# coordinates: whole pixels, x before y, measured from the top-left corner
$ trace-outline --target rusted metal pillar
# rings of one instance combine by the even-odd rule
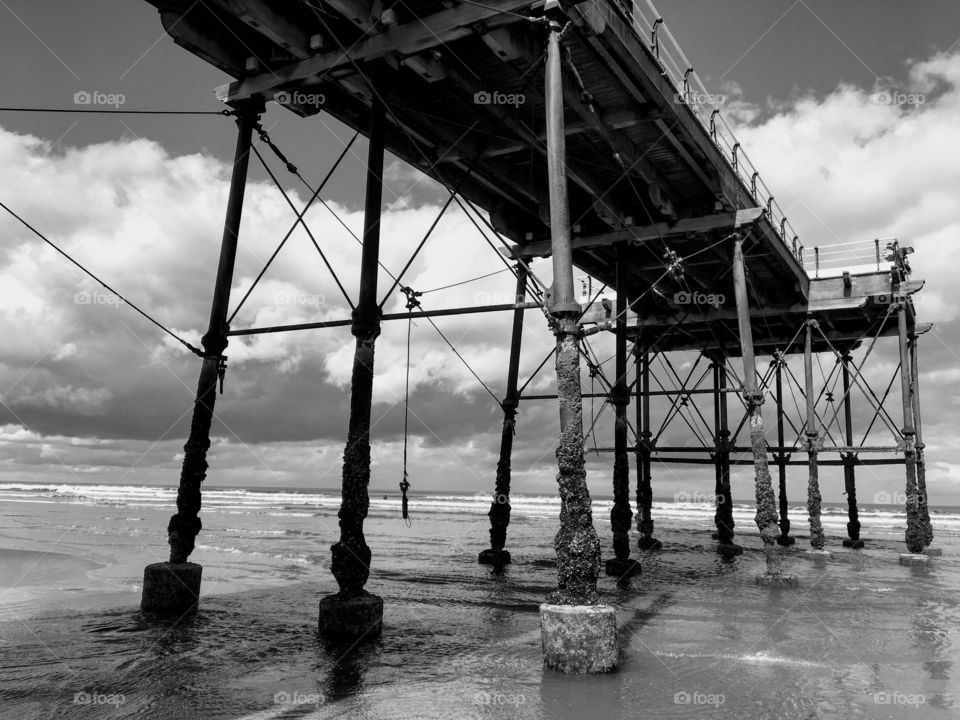
[[[616,247],[616,307],[615,330],[615,368],[616,378],[610,394],[610,401],[615,410],[613,488],[614,501],[610,516],[613,539],[614,558],[608,560],[605,565],[606,574],[620,578],[640,574],[641,565],[630,557],[629,532],[633,517],[629,497],[629,464],[627,442],[627,408],[630,402],[630,395],[626,384],[627,366],[627,307],[626,271],[627,255],[625,247],[622,243]]]
[[[819,485],[818,463],[819,435],[815,407],[816,396],[813,377],[812,354],[812,340],[813,330],[816,326],[816,320],[808,318],[806,326],[804,357],[806,409],[807,414],[806,429],[809,474],[808,481],[808,506],[811,547],[815,550],[823,550],[825,540],[821,520],[821,508],[822,500]]]
[[[728,428],[726,357],[722,349],[712,357],[711,366],[713,374],[714,422],[715,450],[714,459],[716,480],[715,481],[715,522],[718,542],[717,551],[725,555],[742,555],[743,548],[735,544],[732,492],[730,481],[730,432]]]
[[[592,521],[591,500],[587,485],[583,448],[583,430],[579,343],[582,332],[579,322],[580,306],[575,300],[567,191],[564,116],[561,66],[560,23],[552,20],[549,26],[545,70],[545,110],[553,281],[547,300],[550,322],[556,338],[556,367],[560,428],[557,480],[561,502],[560,527],[554,541],[557,557],[558,588],[540,608],[542,649],[544,661],[548,667],[570,673],[607,672],[618,665],[615,609],[601,603],[596,589],[600,566],[600,543]]]
[[[208,450],[218,382],[226,368],[224,351],[227,347],[227,317],[246,183],[252,132],[263,109],[263,100],[256,98],[236,107],[238,132],[218,266],[207,332],[202,338],[204,355],[197,388],[189,437],[184,447],[184,455],[177,496],[177,513],[171,517],[167,529],[170,548],[170,562],[152,564],[145,569],[141,606],[145,610],[157,612],[182,612],[196,605],[201,582],[201,566],[186,561],[195,547],[195,539],[202,527],[199,515],[201,508],[201,485],[206,476]]]
[[[506,534],[510,519],[511,457],[519,397],[517,388],[524,313],[524,303],[528,278],[528,265],[520,262],[517,266],[517,280],[515,301],[518,307],[514,310],[506,393],[501,405],[504,412],[499,457],[497,466],[494,497],[488,514],[491,523],[490,534],[491,547],[479,553],[479,563],[498,567],[511,562],[511,555],[505,548]]]
[[[898,330],[903,416],[903,427],[904,451],[906,470],[906,504],[907,526],[905,535],[906,545],[911,553],[920,553],[924,547],[924,534],[920,503],[917,469],[916,430],[914,424],[911,381],[911,366],[909,354],[906,311],[907,305],[907,298],[901,296],[898,307]]]
[[[380,332],[380,314],[377,297],[385,124],[385,107],[374,87],[372,95],[365,196],[363,242],[359,291],[351,329],[356,340],[351,382],[350,416],[343,462],[341,507],[339,513],[340,539],[331,549],[331,569],[340,589],[338,593],[324,597],[320,602],[319,627],[321,634],[329,638],[344,639],[371,638],[381,634],[383,600],[363,589],[370,573],[371,551],[364,538],[363,525],[369,508],[370,450],[370,424],[373,386],[375,341]]]
[[[847,526],[848,538],[843,541],[843,546],[854,549],[860,549],[864,547],[864,543],[860,536],[861,525],[859,521],[857,501],[855,469],[857,461],[857,453],[850,449],[842,453],[842,458],[844,473],[844,484],[848,507],[848,521]],[[850,393],[849,363],[853,362],[849,352],[844,352],[841,358],[842,366],[843,401],[845,429],[845,445],[849,448],[853,448],[852,401]]]
[[[756,370],[746,279],[746,270],[743,252],[743,238],[739,235],[735,240],[733,258],[733,276],[744,376],[744,395],[749,416],[750,433],[755,473],[755,489],[757,509],[755,519],[763,543],[767,566],[767,574],[756,577],[758,584],[768,584],[796,586],[796,579],[782,574],[780,551],[775,541],[780,534],[775,498],[770,476],[767,458],[767,444],[765,439],[761,410],[763,395],[757,387]]]
[[[637,359],[637,400],[636,404],[638,439],[636,453],[638,479],[637,490],[637,502],[638,508],[637,527],[639,533],[638,548],[645,550],[658,550],[662,548],[662,543],[653,537],[654,527],[652,516],[652,454],[653,448],[651,426],[650,399],[650,353],[639,337],[634,349]]]
[[[933,531],[929,511],[929,501],[925,478],[925,464],[924,451],[925,445],[923,441],[919,389],[918,346],[918,336],[914,333],[910,339],[911,372],[912,378],[912,405],[916,434],[916,443],[915,443],[917,463],[918,493],[920,503],[924,545],[929,546],[933,539]]]
[[[790,527],[789,512],[786,484],[786,470],[789,457],[784,448],[785,436],[782,385],[782,369],[785,362],[784,354],[778,351],[772,362],[775,368],[775,384],[777,412],[777,427],[778,451],[773,455],[778,468],[779,494],[778,498],[780,519],[779,521],[780,533],[776,543],[783,547],[795,545],[795,538],[789,535]]]

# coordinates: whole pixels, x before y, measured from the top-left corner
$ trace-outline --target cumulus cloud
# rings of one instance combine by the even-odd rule
[[[956,266],[960,265],[960,201],[953,189],[960,185],[960,54],[935,56],[912,65],[907,88],[840,86],[826,96],[799,93],[761,107],[747,104],[736,86],[726,87],[736,133],[807,246],[894,237],[916,248],[912,267],[928,284],[916,301],[923,319],[937,325],[921,342],[926,433],[932,485],[954,502],[960,495],[960,459],[952,428],[958,403]],[[175,482],[193,399],[199,361],[4,215],[0,219],[0,386],[5,466],[13,478],[64,477],[92,469],[112,481]],[[133,301],[195,345],[205,329],[229,180],[229,166],[203,154],[173,156],[150,140],[126,140],[58,150],[45,140],[0,129],[0,198]],[[348,328],[232,338],[225,394],[219,399],[211,480],[214,484],[337,484],[347,420],[349,379],[354,342]],[[411,389],[412,461],[420,487],[471,489],[492,486],[501,415],[498,407],[427,321],[412,326]],[[235,328],[346,319],[351,311],[304,231],[298,228],[232,323]],[[418,290],[431,290],[503,268],[466,217],[453,204],[402,281]],[[394,486],[398,475],[407,324],[387,321],[377,345],[374,421],[374,486]],[[389,162],[381,245],[384,266],[397,273],[445,201],[445,192],[410,167]],[[232,295],[235,307],[295,218],[281,196],[267,183],[249,183]],[[504,313],[435,320],[495,395],[502,395],[511,315]],[[552,403],[528,403],[521,406],[514,466],[518,489],[547,492],[553,489],[556,410]],[[351,297],[356,297],[359,246],[327,208],[317,204],[306,220]],[[428,293],[421,300],[428,309],[508,301],[513,297],[513,277],[505,271],[486,280]],[[525,327],[524,378],[543,360],[554,342],[539,312],[529,312]],[[591,485],[601,493],[609,488],[610,457],[590,455]],[[669,494],[690,472],[656,468],[656,494]],[[882,346],[869,367],[876,381],[897,367],[891,346]],[[351,232],[361,234],[363,214],[355,207],[331,204]],[[924,96],[922,104],[878,103],[882,90]],[[553,366],[550,362],[529,390],[549,393]],[[598,446],[610,445],[609,409],[596,427]],[[386,314],[404,311],[404,297],[396,291],[383,307]],[[902,485],[902,469],[877,476],[893,488]],[[841,499],[835,482],[824,492],[829,500]],[[290,187],[294,204],[304,204],[303,191]],[[687,442],[690,437],[676,429],[669,442]],[[380,272],[381,297],[393,280]],[[549,262],[538,269],[549,283]]]

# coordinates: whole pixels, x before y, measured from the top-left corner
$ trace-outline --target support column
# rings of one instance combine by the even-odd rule
[[[319,605],[318,627],[321,634],[329,639],[355,641],[378,636],[382,629],[383,600],[363,589],[370,572],[371,552],[364,538],[363,525],[369,508],[370,450],[370,428],[374,367],[375,341],[380,331],[380,314],[377,297],[385,121],[385,107],[374,87],[372,93],[365,199],[363,240],[359,292],[351,330],[356,340],[351,382],[350,414],[346,446],[343,457],[342,500],[339,513],[340,541],[331,547],[331,570],[340,588],[338,593],[322,598]]]
[[[650,398],[650,366],[651,356],[648,349],[643,344],[643,339],[639,337],[634,349],[637,359],[637,399],[636,406],[638,439],[636,453],[638,480],[637,499],[638,509],[637,528],[639,533],[638,548],[648,551],[662,549],[662,543],[653,537],[654,525],[652,518],[652,455],[653,447],[651,427]]]
[[[903,297],[899,299],[898,312],[898,330],[903,416],[903,425],[904,451],[906,470],[906,504],[907,526],[905,536],[906,544],[910,553],[917,554],[924,549],[924,536],[917,475],[916,429],[914,425],[911,380],[911,365],[908,346],[906,307],[907,299]]]
[[[715,473],[715,523],[717,530],[716,536],[718,541],[717,552],[726,556],[741,555],[744,548],[735,544],[732,492],[730,480],[730,433],[728,426],[726,356],[722,349],[712,357],[711,366],[713,373],[714,420],[715,451],[714,455]]]
[[[918,336],[914,333],[910,339],[910,347],[912,386],[912,407],[916,432],[916,456],[918,487],[918,493],[920,505],[923,541],[925,546],[929,546],[933,539],[933,531],[929,511],[929,504],[925,476],[925,464],[924,451],[925,445],[923,441],[919,389],[918,348]]]
[[[858,454],[852,451],[842,453],[845,492],[848,506],[848,539],[843,540],[843,546],[854,549],[861,549],[865,546],[860,536],[861,525],[859,521],[857,501],[855,470]],[[845,430],[845,445],[853,448],[852,405],[852,399],[850,393],[849,364],[853,361],[848,351],[841,356],[842,367],[843,399]]]
[[[797,578],[782,574],[781,552],[775,542],[780,533],[777,512],[767,459],[767,444],[765,439],[761,409],[763,397],[757,386],[755,360],[746,281],[746,273],[741,236],[737,236],[734,247],[733,266],[733,275],[744,376],[744,395],[747,405],[754,465],[757,510],[755,520],[763,542],[767,566],[767,573],[756,577],[757,584],[784,587],[798,587]]]
[[[518,263],[517,268],[516,302],[518,306],[514,311],[506,394],[501,404],[504,413],[499,458],[497,466],[494,497],[488,514],[491,523],[490,536],[491,547],[479,554],[478,563],[500,567],[511,562],[510,552],[505,550],[506,534],[510,519],[511,507],[509,503],[511,480],[511,459],[516,417],[519,400],[517,388],[524,313],[522,304],[525,300],[528,275],[528,266],[524,263]]]
[[[807,413],[806,431],[809,473],[808,484],[808,506],[811,547],[817,551],[823,550],[825,543],[821,520],[821,508],[822,500],[819,486],[818,463],[819,435],[815,409],[816,397],[813,378],[812,355],[812,339],[813,329],[817,326],[816,321],[809,317],[806,323],[805,348],[804,353],[806,409]]]
[[[623,578],[640,574],[642,568],[638,562],[630,558],[629,532],[633,515],[629,500],[629,463],[627,445],[627,409],[630,399],[626,381],[627,369],[626,315],[628,306],[626,284],[627,251],[622,243],[617,247],[616,282],[615,361],[616,379],[610,394],[610,401],[615,410],[613,490],[614,501],[610,516],[615,557],[606,562],[605,569],[607,575]]]
[[[206,458],[210,443],[210,434],[218,382],[226,368],[224,352],[227,346],[227,317],[249,160],[252,132],[263,109],[263,100],[256,98],[236,107],[238,132],[218,267],[207,333],[202,338],[204,356],[198,383],[189,437],[184,447],[184,455],[177,497],[177,513],[171,517],[167,530],[170,549],[170,562],[150,564],[145,568],[141,604],[141,610],[165,614],[182,614],[196,608],[199,598],[202,570],[201,565],[187,562],[202,524],[199,515],[201,507],[201,488],[208,466]]]
[[[554,543],[557,555],[558,588],[540,608],[542,649],[545,664],[550,668],[570,673],[606,672],[616,667],[619,661],[614,607],[600,604],[597,586],[600,564],[600,543],[592,522],[591,501],[587,485],[583,449],[583,430],[579,343],[581,332],[579,321],[580,308],[574,297],[569,211],[567,196],[565,137],[561,70],[560,23],[550,21],[545,70],[545,104],[553,283],[547,298],[551,324],[556,337],[556,368],[560,426],[557,481],[561,501],[559,530]]]
[[[773,455],[778,468],[779,492],[780,535],[777,539],[777,543],[784,548],[795,544],[795,538],[789,535],[790,527],[790,521],[788,515],[788,500],[786,486],[786,468],[789,457],[784,448],[785,435],[784,428],[784,417],[782,387],[782,370],[785,360],[783,353],[777,352],[774,359],[776,389],[778,451]]]

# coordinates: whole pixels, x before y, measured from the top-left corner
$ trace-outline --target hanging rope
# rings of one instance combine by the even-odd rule
[[[411,350],[412,317],[408,317],[406,357],[406,369],[404,403],[403,459],[403,472],[402,479],[399,485],[402,493],[402,517],[408,527],[412,526],[409,517],[407,492],[410,486],[408,479],[408,433]],[[423,294],[405,286],[401,286],[401,291],[407,297],[406,308],[409,312],[421,308],[418,298]]]

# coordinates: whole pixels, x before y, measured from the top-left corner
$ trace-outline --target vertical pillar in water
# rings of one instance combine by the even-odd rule
[[[817,322],[811,318],[807,320],[806,329],[804,357],[806,409],[807,413],[806,430],[809,474],[808,483],[808,508],[810,528],[810,543],[813,550],[822,550],[824,546],[824,537],[821,520],[821,506],[822,500],[819,485],[818,458],[819,433],[815,409],[816,396],[813,380],[812,355],[812,334]]]
[[[917,475],[917,452],[915,443],[916,431],[914,425],[911,381],[911,366],[908,347],[906,308],[906,297],[902,297],[899,302],[898,311],[898,330],[903,416],[903,425],[904,451],[906,471],[906,506],[907,524],[905,540],[910,553],[920,553],[924,547],[924,536]]]
[[[518,306],[514,311],[506,395],[501,404],[504,413],[499,458],[497,466],[494,497],[488,514],[491,523],[490,534],[491,547],[481,552],[478,559],[479,563],[492,565],[498,567],[511,562],[510,552],[505,550],[506,534],[510,519],[511,507],[509,501],[511,481],[511,459],[516,417],[519,401],[517,389],[524,311],[522,304],[525,300],[528,272],[528,266],[522,262],[517,267],[516,302]]]
[[[636,405],[638,438],[636,452],[638,480],[637,491],[638,517],[637,523],[639,533],[638,548],[645,550],[660,550],[663,544],[653,536],[654,524],[652,517],[652,442],[650,400],[650,365],[651,355],[649,350],[643,343],[643,338],[638,338],[634,351],[637,357],[637,367],[638,379],[636,383],[637,393]]]
[[[918,346],[918,336],[914,333],[911,338],[910,347],[912,383],[912,407],[916,432],[916,457],[918,485],[923,540],[925,547],[933,541],[933,531],[929,511],[929,504],[925,476],[925,462],[924,451],[925,445],[923,441],[919,391]]]
[[[550,21],[545,70],[545,110],[553,274],[553,285],[549,294],[548,310],[556,341],[556,370],[560,425],[557,480],[561,502],[560,525],[554,544],[557,556],[558,588],[540,608],[542,651],[545,664],[550,668],[570,673],[606,672],[616,667],[618,660],[615,609],[611,606],[601,605],[597,589],[600,560],[600,543],[592,522],[591,501],[587,485],[583,449],[582,394],[580,383],[579,326],[580,307],[574,296],[569,211],[567,193],[565,139],[561,68],[560,23]]]
[[[844,484],[848,507],[848,521],[847,526],[848,538],[843,541],[844,547],[859,549],[864,548],[864,543],[860,536],[861,525],[859,521],[856,484],[856,469],[857,453],[851,450],[846,450],[842,455],[844,475]],[[848,448],[852,448],[854,443],[852,421],[852,399],[850,393],[849,363],[853,362],[849,352],[844,352],[841,357],[842,367],[842,379],[844,395],[843,401],[845,430],[845,444]]]
[[[380,331],[380,313],[377,296],[385,125],[385,107],[374,85],[372,93],[365,199],[363,240],[358,301],[353,316],[352,333],[356,339],[351,382],[350,414],[346,446],[343,457],[342,498],[339,514],[340,539],[331,549],[331,569],[340,589],[338,593],[324,597],[320,602],[318,626],[321,634],[332,639],[353,640],[376,637],[382,631],[383,599],[364,590],[370,572],[371,552],[365,540],[363,526],[369,508],[370,450],[370,424],[373,386],[375,341]]]
[[[780,532],[773,488],[769,471],[761,408],[763,397],[757,386],[755,360],[746,281],[746,270],[743,252],[743,239],[739,235],[735,240],[733,262],[733,276],[744,377],[744,394],[747,406],[755,474],[755,491],[757,508],[755,520],[762,539],[766,558],[767,573],[756,577],[757,584],[794,587],[798,584],[796,578],[783,575],[780,553],[776,540]]]
[[[252,134],[263,108],[263,101],[257,97],[236,107],[238,132],[226,214],[208,329],[202,340],[204,355],[198,383],[189,437],[184,447],[184,455],[177,497],[177,513],[171,517],[168,526],[169,562],[151,564],[145,568],[141,606],[143,610],[160,613],[182,613],[196,607],[200,590],[202,567],[187,561],[195,546],[195,540],[202,526],[199,514],[201,507],[201,485],[206,476],[207,460],[218,379],[225,366],[226,357],[222,354],[227,346],[227,317],[243,204]]]
[[[627,298],[626,277],[627,251],[623,243],[616,247],[616,263],[615,382],[610,394],[611,402],[615,410],[613,488],[614,501],[610,516],[615,557],[607,561],[605,567],[606,574],[620,578],[640,574],[641,565],[630,557],[629,531],[632,523],[632,513],[629,500],[629,463],[627,445],[627,407],[629,403],[629,393],[626,382],[627,366],[626,331]]]
[[[778,450],[774,455],[778,469],[779,495],[780,535],[777,539],[777,543],[784,547],[795,545],[795,538],[789,535],[790,526],[788,501],[786,483],[786,470],[787,456],[784,446],[785,437],[782,386],[782,370],[785,360],[783,353],[777,352],[774,357],[776,392]]]
[[[729,556],[742,554],[743,548],[735,544],[732,492],[730,478],[730,433],[728,427],[728,415],[726,375],[726,357],[722,348],[710,359],[713,373],[714,427],[715,451],[714,455],[715,471],[715,522],[718,542],[717,551],[721,554]]]

